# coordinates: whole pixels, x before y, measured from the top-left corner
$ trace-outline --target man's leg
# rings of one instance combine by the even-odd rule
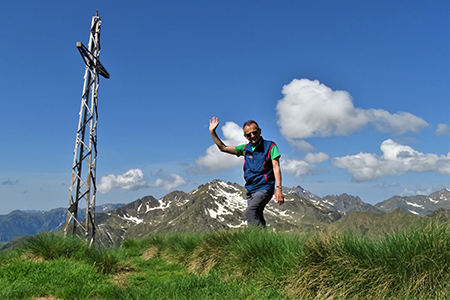
[[[265,227],[266,224],[263,215],[263,211],[268,202],[270,201],[273,195],[273,191],[265,190],[261,190],[247,196],[247,208],[245,214],[247,221],[247,226],[258,226]]]

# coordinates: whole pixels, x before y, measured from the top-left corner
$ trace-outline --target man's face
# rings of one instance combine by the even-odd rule
[[[244,127],[244,135],[245,137],[249,142],[254,144],[258,143],[261,137],[261,129],[255,124],[253,123]]]

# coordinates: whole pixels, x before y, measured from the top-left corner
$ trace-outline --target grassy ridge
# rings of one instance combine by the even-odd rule
[[[27,244],[16,250],[0,253],[0,299],[34,299],[39,296],[51,295],[60,299],[450,299],[450,225],[446,223],[432,223],[390,235],[377,240],[369,239],[351,233],[333,234],[325,232],[303,235],[285,234],[255,229],[219,231],[211,233],[157,235],[141,240],[126,240],[120,249],[94,249],[77,239],[64,238],[50,234],[44,234],[33,237]]]

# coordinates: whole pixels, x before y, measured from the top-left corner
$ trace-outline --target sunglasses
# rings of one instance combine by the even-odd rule
[[[249,133],[245,135],[247,138],[251,138],[253,134],[253,136],[255,136],[259,133],[258,130],[256,130],[254,131]]]

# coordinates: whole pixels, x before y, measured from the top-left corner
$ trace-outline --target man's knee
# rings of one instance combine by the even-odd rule
[[[254,223],[258,223],[258,219],[257,212],[256,208],[247,207],[247,209],[245,211],[245,217],[247,221],[248,225],[250,225]]]
[[[265,190],[261,190],[254,193],[248,197],[248,203],[247,208],[245,212],[245,216],[247,220],[247,224],[250,226],[254,225],[265,226],[265,223],[263,215],[263,211],[265,207],[270,200],[273,194],[273,192]]]

